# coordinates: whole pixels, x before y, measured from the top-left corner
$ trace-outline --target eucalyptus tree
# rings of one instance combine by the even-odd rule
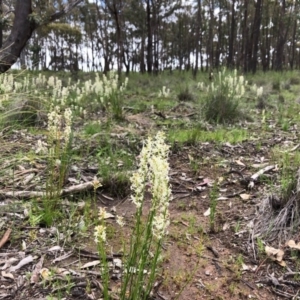
[[[131,57],[132,61],[131,61],[133,69],[135,64],[138,64],[140,72],[142,73],[146,72],[146,61],[145,57],[146,51],[147,29],[147,17],[146,6],[145,1],[139,0],[130,0],[126,11],[125,12],[126,16],[126,20],[129,24],[126,27],[128,31],[128,38],[125,42],[125,47],[128,57],[129,51],[129,45],[130,39],[132,42],[131,46],[133,47]]]
[[[109,13],[110,17],[113,21],[115,30],[117,47],[116,52],[116,56],[118,69],[118,73],[120,74],[122,69],[123,46],[123,26],[124,26],[122,17],[124,6],[124,1],[122,0],[103,0],[101,6],[105,6],[105,9],[107,9]]]
[[[176,21],[173,27],[173,40],[174,46],[172,50],[175,55],[176,60],[178,61],[177,68],[180,70],[184,69],[189,70],[191,66],[191,54],[192,54],[195,42],[193,34],[196,30],[195,29],[194,22],[191,11],[191,7],[187,7],[184,9],[179,11],[175,14],[176,18]]]
[[[180,0],[173,1],[169,0],[146,0],[146,15],[147,37],[147,69],[148,73],[157,73],[159,69],[159,64],[160,58],[159,52],[162,42],[161,37],[163,33],[162,30],[163,21],[166,21],[168,18],[173,17],[173,14],[182,7]]]
[[[97,37],[96,38],[97,43],[96,44],[96,51],[98,56],[102,56],[104,63],[103,70],[106,74],[111,68],[114,59],[115,43],[116,38],[115,37],[114,27],[108,8],[102,0],[96,0],[97,14],[96,16],[97,20],[92,21],[97,27],[96,33]],[[94,55],[94,53],[91,54]]]
[[[78,10],[76,10],[71,14],[63,16],[57,21],[38,27],[33,33],[30,39],[21,53],[21,65],[25,65],[32,68],[37,69],[44,68],[42,69],[62,70],[69,69],[67,70],[75,71],[79,69],[79,60],[83,60],[80,49],[82,42],[81,24],[79,17]],[[34,8],[37,15],[42,16],[46,10],[50,11],[54,11],[63,7],[64,1],[62,0],[57,0],[47,3],[42,1],[37,3]],[[27,63],[25,64],[25,58],[27,58]]]
[[[103,56],[104,66],[101,66],[104,71],[107,72],[110,70],[111,52],[108,48],[109,40],[108,31],[109,33],[108,23],[110,18],[108,12],[104,10],[100,3],[103,2],[98,0],[94,2],[88,3],[80,8],[80,17],[82,25],[82,29],[84,33],[84,37],[83,46],[85,50],[83,54],[84,56],[85,69],[89,71],[98,69],[98,65],[101,65],[101,61],[97,60],[98,56]],[[90,49],[91,51],[86,50]]]
[[[81,42],[82,38],[82,34],[80,29],[67,23],[53,23],[48,25],[43,28],[43,35],[46,36],[48,42],[47,44],[49,52],[50,60],[48,67],[52,67],[53,70],[63,70],[68,69],[72,71],[77,71],[79,68],[79,53],[77,47]]]

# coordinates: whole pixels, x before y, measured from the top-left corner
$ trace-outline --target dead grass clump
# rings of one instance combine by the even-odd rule
[[[177,96],[178,100],[181,101],[193,101],[194,99],[194,97],[190,91],[188,87],[187,87],[183,90],[181,90]]]
[[[285,103],[285,99],[283,95],[280,94],[278,97],[278,102],[282,104]]]
[[[252,80],[251,83],[248,84],[252,84],[254,83],[258,86],[264,86],[268,84],[268,81],[264,78],[260,78],[256,80]]]
[[[286,81],[282,83],[282,89],[287,90],[289,91],[291,88],[291,86],[290,81]]]
[[[272,84],[272,89],[276,91],[280,91],[280,81],[281,80],[277,79],[273,81]]]
[[[262,202],[256,218],[254,221],[254,225],[252,233],[253,239],[259,237],[270,242],[276,239],[280,242],[285,242],[295,234],[300,225],[300,167],[297,172],[297,176],[295,178],[290,184],[289,188],[283,192],[279,190],[277,194],[274,193],[267,196]]]
[[[290,80],[290,84],[293,85],[299,85],[300,83],[300,78],[298,77],[291,77]]]
[[[121,199],[125,198],[130,194],[130,190],[131,182],[130,183],[131,172],[117,172],[119,173],[112,174],[102,179],[102,183],[108,193],[114,197]]]
[[[261,97],[259,97],[257,101],[256,109],[257,108],[261,110],[265,109],[267,107],[266,100],[265,98]]]
[[[2,116],[2,121],[5,126],[11,125],[34,126],[39,125],[40,121],[41,109],[41,103],[35,99],[20,98],[18,99],[12,99],[11,102],[6,111]]]

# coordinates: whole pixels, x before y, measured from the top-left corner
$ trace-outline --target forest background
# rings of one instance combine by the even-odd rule
[[[230,68],[235,68],[243,72],[256,72],[258,68],[264,71],[273,70],[295,69],[300,67],[299,36],[299,1],[271,0],[266,1],[260,0],[197,0],[193,1],[151,0],[87,0],[81,2],[72,12],[53,22],[37,28],[21,54],[18,66],[39,70],[103,71],[107,72],[112,69],[129,72],[133,71],[155,73],[167,69],[192,70],[195,77],[198,70],[212,70],[224,65]],[[1,0],[0,47],[10,31],[14,15],[15,1]],[[41,1],[32,1],[32,18],[39,19],[59,10],[66,5],[66,1],[61,0]]]

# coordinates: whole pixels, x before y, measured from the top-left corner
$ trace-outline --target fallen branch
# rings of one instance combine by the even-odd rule
[[[0,199],[11,198],[23,199],[27,199],[41,197],[45,197],[47,196],[47,192],[43,191],[44,192],[34,191],[11,191],[7,192],[3,191],[0,190]],[[88,182],[77,185],[68,187],[61,190],[58,194],[58,196],[64,196],[69,194],[73,194],[89,190],[94,188],[94,186],[93,182]]]
[[[250,177],[252,181],[257,181],[257,180],[259,177],[260,176],[265,173],[275,168],[275,165],[269,165],[271,166],[267,166],[260,170],[256,173],[254,174]]]
[[[158,112],[154,112],[154,114],[161,118],[165,120],[166,119],[168,118],[161,112],[159,110]]]
[[[182,114],[176,115],[172,115],[172,119],[182,119],[191,117],[195,115],[196,115],[198,114],[194,112],[192,113],[188,113],[184,115]]]
[[[260,176],[269,171],[275,168],[277,166],[273,165],[268,165],[270,166],[267,166],[257,172],[251,176],[249,181],[250,181],[248,185],[249,190],[250,189],[254,187],[254,183],[258,180],[259,176]]]

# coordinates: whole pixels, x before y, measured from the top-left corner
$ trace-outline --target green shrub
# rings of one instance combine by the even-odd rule
[[[241,113],[239,107],[239,102],[243,97],[245,93],[245,87],[249,84],[245,80],[243,76],[237,76],[237,72],[236,69],[233,73],[227,72],[225,68],[219,75],[214,82],[212,82],[208,88],[208,93],[205,99],[204,114],[206,120],[211,122],[222,123],[231,123],[235,121],[240,117]]]
[[[6,108],[4,113],[2,114],[0,119],[3,126],[22,126],[29,127],[33,126],[40,125],[41,121],[40,115],[42,114],[41,109],[41,102],[36,99],[26,98],[27,97],[21,94],[16,97],[12,97],[12,98]]]

